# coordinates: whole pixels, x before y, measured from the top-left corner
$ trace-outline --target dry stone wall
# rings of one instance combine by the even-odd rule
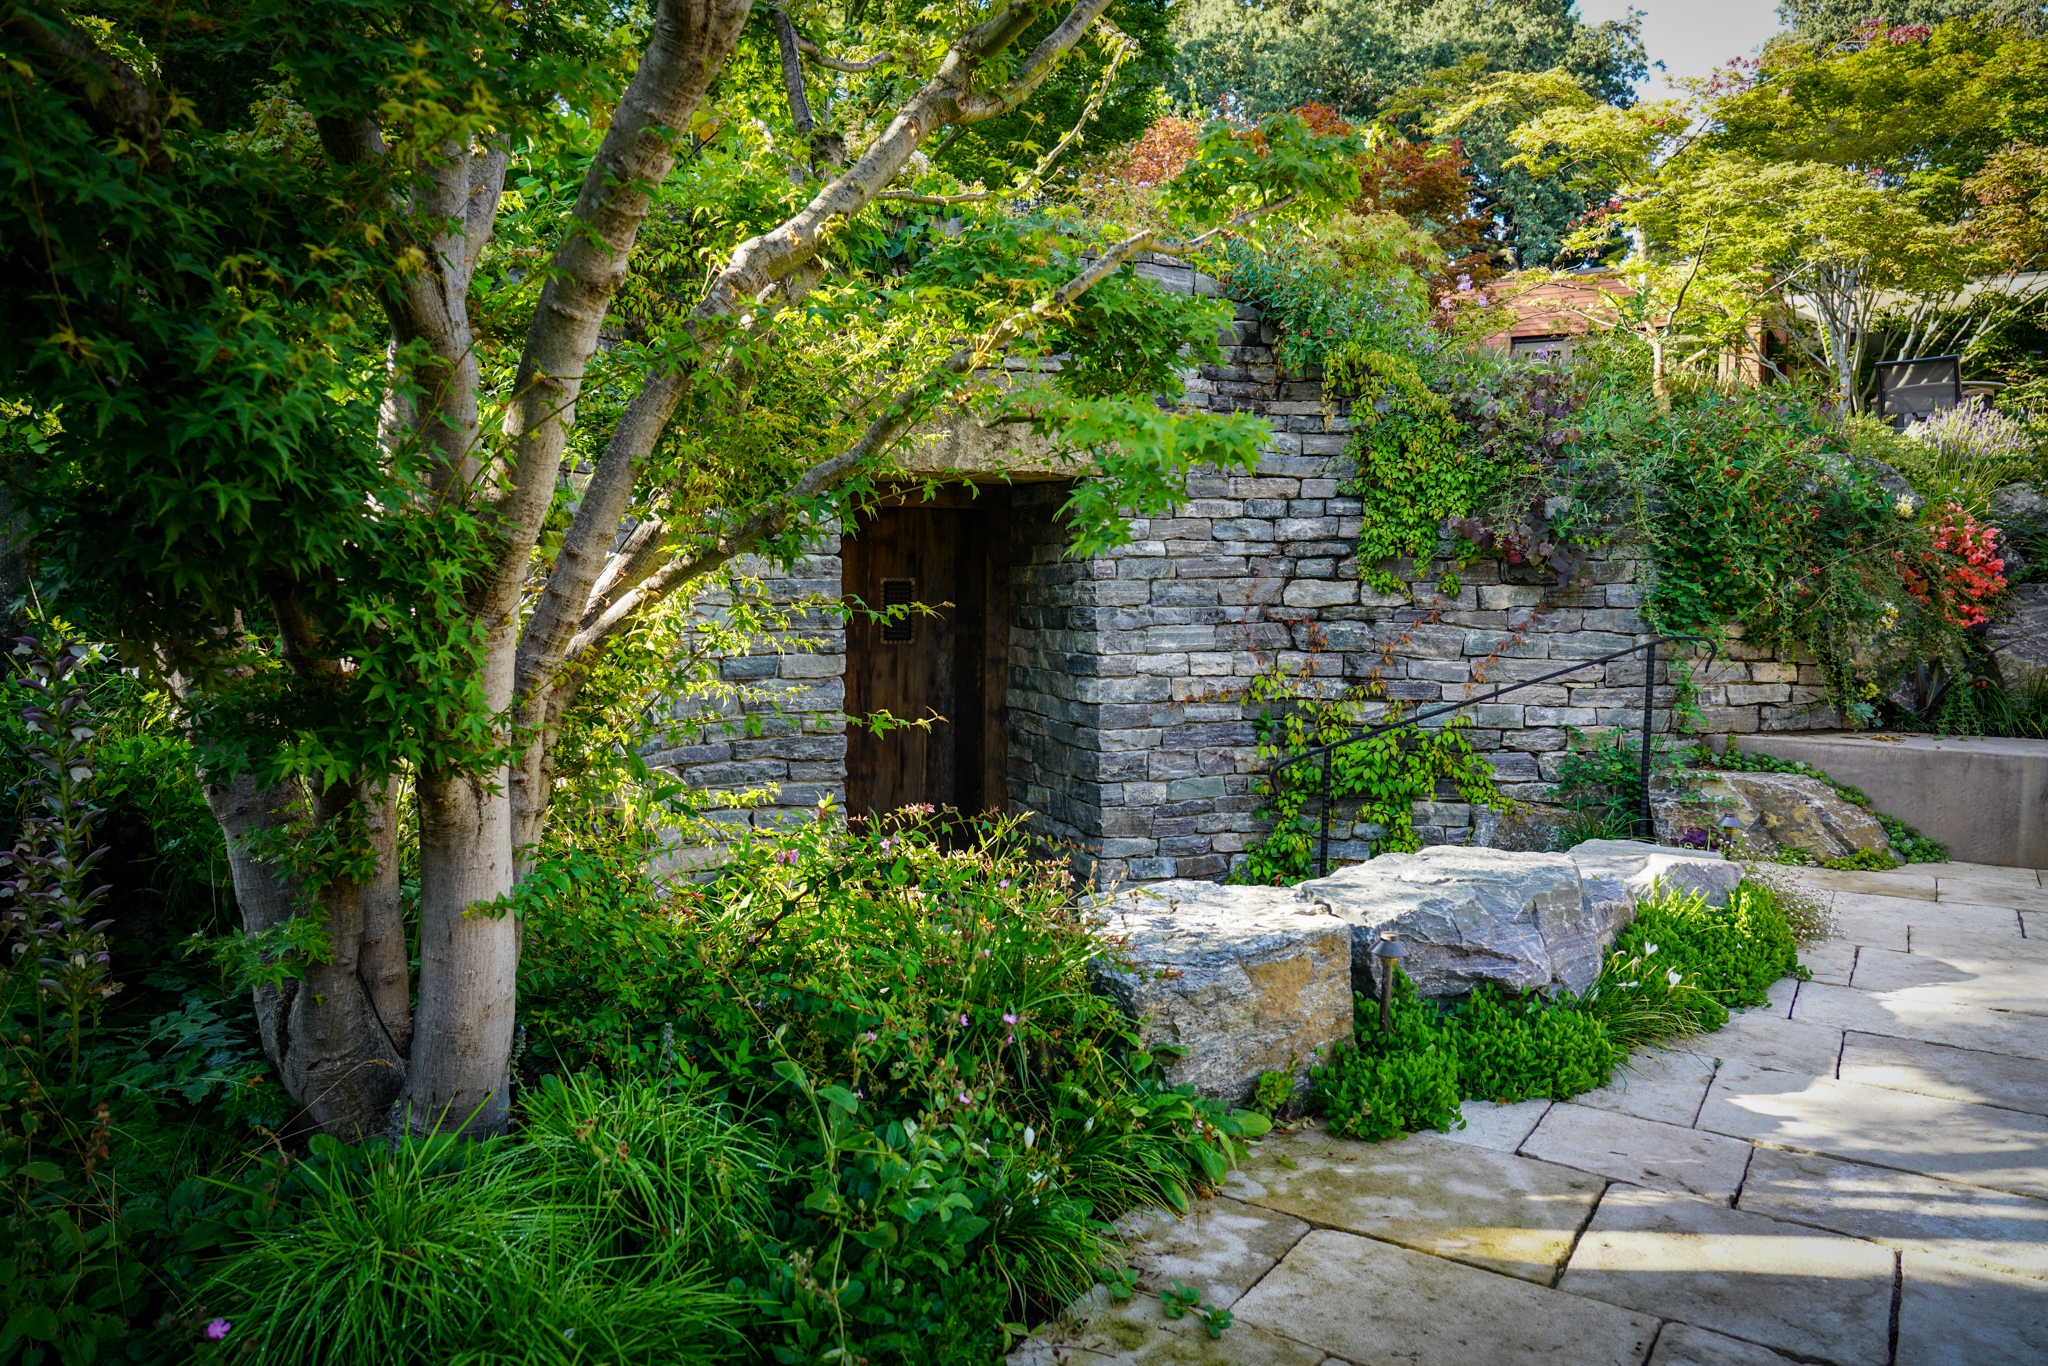
[[[1055,516],[1068,488],[1051,466],[1012,488],[1008,794],[1011,810],[1035,812],[1043,833],[1083,847],[1097,883],[1222,878],[1264,836],[1257,785],[1271,763],[1256,752],[1254,680],[1281,671],[1328,695],[1373,683],[1388,701],[1417,706],[1465,700],[1492,687],[1570,669],[1563,678],[1473,708],[1470,734],[1508,797],[1542,802],[1556,777],[1570,728],[1640,727],[1644,700],[1641,658],[1573,666],[1650,638],[1640,611],[1644,565],[1623,551],[1590,560],[1572,587],[1488,557],[1461,568],[1448,558],[1392,566],[1410,592],[1386,595],[1362,583],[1353,551],[1359,526],[1344,406],[1327,403],[1317,378],[1279,375],[1257,312],[1240,305],[1220,361],[1189,379],[1189,408],[1260,413],[1275,432],[1252,473],[1198,472],[1176,516],[1134,522],[1132,544],[1092,560],[1069,557]],[[1693,662],[1702,713],[1714,734],[1837,726],[1815,667],[1736,642],[1713,663]],[[844,735],[826,744],[779,720],[760,740],[723,740],[660,756],[697,784],[780,781],[780,813],[844,790]],[[729,660],[730,675],[771,682],[807,708],[840,705],[843,639],[823,652]],[[1415,808],[1417,831],[1426,844],[1486,842],[1489,820],[1450,794]],[[943,442],[935,470],[973,474],[980,459],[1028,470],[1004,441]],[[1216,293],[1214,281],[1171,263],[1146,263],[1145,272],[1168,288]],[[1371,852],[1340,807],[1334,817],[1332,857],[1358,860]],[[1652,682],[1653,730],[1670,730],[1673,685],[1663,664]],[[818,556],[785,591],[831,584],[838,557]]]

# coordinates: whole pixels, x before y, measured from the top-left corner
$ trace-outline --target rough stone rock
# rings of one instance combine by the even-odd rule
[[[2009,688],[2019,690],[2034,687],[2048,676],[2048,583],[2032,582],[2018,585],[2011,592],[2008,609],[1989,629],[1989,637],[2001,676]]]
[[[1564,833],[1575,813],[1560,807],[1518,803],[1504,811],[1480,806],[1473,814],[1473,844],[1489,848],[1525,852],[1552,852],[1562,848]]]
[[[1719,853],[1620,840],[1593,840],[1580,843],[1569,851],[1581,874],[1583,894],[1589,908],[1613,907],[1610,917],[1618,917],[1617,926],[1631,918],[1634,903],[1656,888],[1666,893],[1699,892],[1709,905],[1722,906],[1743,877],[1740,865],[1724,860]]]
[[[2000,487],[1991,495],[1988,520],[1999,527],[2009,540],[2036,540],[2048,534],[2048,500],[2033,486],[2021,482]]]
[[[1374,989],[1372,950],[1384,930],[1394,930],[1407,953],[1402,964],[1420,996],[1459,996],[1488,981],[1514,991],[1532,990],[1560,982],[1579,990],[1596,976],[1604,942],[1596,943],[1602,927],[1590,924],[1577,866],[1568,855],[1435,845],[1415,853],[1384,855],[1301,885],[1301,894],[1325,905],[1353,928],[1353,978],[1361,992]]]
[[[1096,980],[1140,1025],[1145,1046],[1173,1045],[1183,1050],[1165,1071],[1170,1084],[1192,1083],[1204,1096],[1239,1104],[1247,1099],[1262,1072],[1292,1068],[1299,1091],[1317,1050],[1350,1037],[1352,1018],[1351,927],[1327,909],[1304,899],[1294,890],[1177,880],[1154,883],[1093,899],[1090,918],[1129,944],[1129,956],[1143,970],[1130,973],[1099,964]]]
[[[1819,860],[1843,859],[1861,851],[1889,851],[1889,842],[1883,828],[1869,812],[1845,800],[1818,779],[1796,774],[1715,771],[1702,774],[1693,797],[1671,796],[1656,802],[1653,811],[1658,839],[1675,843],[1692,831],[1705,830],[1721,835],[1720,819],[1732,814],[1740,824],[1731,833],[1752,846],[1801,850]]]
[[[1699,891],[1717,906],[1740,879],[1741,869],[1712,853],[1618,841],[1587,841],[1566,853],[1500,850],[1473,846],[1436,846],[1411,854],[1387,854],[1301,885],[1302,895],[1326,905],[1353,928],[1353,976],[1357,991],[1375,990],[1373,950],[1383,930],[1393,930],[1406,951],[1402,965],[1422,997],[1457,996],[1488,980],[1513,991],[1559,988],[1581,994],[1597,978],[1610,944],[1654,885]]]

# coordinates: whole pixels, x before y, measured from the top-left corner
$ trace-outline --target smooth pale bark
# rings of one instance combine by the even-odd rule
[[[419,782],[421,898],[419,999],[412,1062],[404,1103],[408,1128],[415,1133],[454,1130],[480,1135],[503,1129],[509,1106],[508,1078],[514,1019],[518,942],[516,918],[498,902],[514,888],[509,803],[504,796],[502,770],[494,793],[482,780],[465,775],[424,775]]]
[[[260,1037],[285,1089],[302,1107],[290,1127],[316,1129],[355,1142],[382,1131],[405,1080],[404,1038],[409,1032],[404,991],[391,991],[387,973],[393,952],[401,975],[406,959],[395,860],[389,856],[394,830],[388,818],[370,834],[384,852],[378,875],[366,884],[340,879],[309,889],[280,862],[260,857],[265,845],[314,820],[338,820],[365,809],[388,813],[389,803],[357,789],[333,789],[309,803],[296,782],[262,788],[247,774],[206,785],[208,803],[224,832],[238,904],[247,933],[262,935],[305,913],[323,917],[331,951],[277,986],[259,985],[254,992]]]

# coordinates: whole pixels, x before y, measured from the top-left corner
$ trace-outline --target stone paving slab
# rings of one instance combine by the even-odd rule
[[[1742,1189],[1738,1208],[1878,1242],[1996,1266],[2006,1270],[2048,1279],[2048,1201],[1808,1154],[1757,1149]]]
[[[2012,1015],[1978,1007],[1916,997],[1906,993],[1874,993],[1816,983],[1804,983],[1798,995],[1791,1018],[1804,1023],[2048,1060],[2048,1032],[2036,1017]]]
[[[1787,1358],[1768,1349],[1682,1323],[1666,1323],[1659,1334],[1648,1366],[1786,1366]]]
[[[1555,1104],[1522,1148],[1522,1155],[1588,1171],[1652,1189],[1689,1193],[1728,1203],[1734,1200],[1752,1151],[1750,1144],[1734,1138],[1568,1103]]]
[[[1947,862],[1909,865],[1914,874],[1935,876],[1938,884],[1945,879],[1958,879],[1983,882],[2004,883],[2008,882],[2024,887],[2035,887],[2041,885],[2038,870],[1962,862]]]
[[[1808,968],[1814,981],[1845,986],[1850,984],[1860,945],[1848,938],[1830,938],[1817,945],[1800,948],[1799,963]],[[1899,936],[1902,948],[1909,942],[1910,928]]]
[[[1815,1152],[1951,1180],[2034,1195],[2048,1195],[2048,1118],[1833,1079],[1799,1079],[1772,1072],[1732,1076],[1722,1069],[1698,1120],[1700,1129],[1796,1150]]]
[[[2007,1274],[1917,1252],[1903,1253],[1896,1366],[2029,1366],[2048,1360],[2048,1282]]]
[[[2023,944],[2021,913],[2010,907],[1952,902],[1940,902],[1933,909],[1911,917],[1909,923],[1916,944],[1931,937],[1980,936],[2015,946]]]
[[[1200,1290],[1206,1303],[1228,1308],[1279,1260],[1309,1229],[1305,1221],[1227,1197],[1201,1201],[1183,1218],[1161,1208],[1137,1212],[1119,1221],[1116,1228],[1127,1240],[1129,1265],[1140,1274],[1140,1286],[1156,1294],[1165,1292],[1176,1280]]]
[[[1318,1227],[1341,1229],[1548,1285],[1571,1251],[1572,1242],[1600,1195],[1603,1181],[1575,1170],[1424,1134],[1377,1145],[1330,1137],[1325,1130],[1308,1130],[1262,1143],[1245,1165],[1227,1177],[1223,1190],[1238,1200],[1296,1217]]]
[[[1214,1339],[1192,1315],[1169,1321],[1156,1297],[1140,1294],[1123,1303],[1112,1302],[1100,1285],[1085,1300],[1069,1308],[1065,1323],[1040,1332],[1006,1359],[1010,1366],[1054,1366],[1065,1361],[1080,1366],[1252,1366],[1321,1366],[1328,1354],[1295,1339],[1235,1321]]]
[[[1619,1185],[1609,1188],[1558,1285],[1561,1290],[1716,1331],[1741,1340],[1837,1366],[1886,1366],[1895,1254],[1874,1244],[1787,1223],[1684,1195]]]
[[[1980,958],[2030,967],[2036,972],[2048,971],[2048,942],[2027,939],[2021,933],[2021,921],[2016,917],[2001,930],[1973,927],[1957,928],[1916,924],[1911,929],[1909,953],[1935,956],[1955,955]]]
[[[1692,1042],[1673,1049],[1639,1049],[1616,1071],[1610,1085],[1572,1097],[1572,1104],[1683,1126],[1691,1126],[1714,1073],[1714,1060],[1695,1051]]]
[[[1715,1059],[1719,1068],[1738,1063],[1752,1068],[1793,1072],[1811,1076],[1827,1076],[1835,1071],[1844,1031],[1834,1027],[1790,1020],[1763,1008],[1737,1013],[1723,1029],[1693,1040],[1691,1046]]]
[[[1792,881],[1810,890],[1861,894],[1935,901],[1937,878],[1931,875],[1901,872],[1881,873],[1862,871],[1845,871],[1802,867],[1792,877]]]
[[[2043,966],[2003,956],[1982,956],[1968,952],[1927,952],[1917,946],[1914,953],[1896,953],[1882,949],[1865,949],[1859,957],[1852,985],[1859,990],[1884,993],[1887,1002],[1948,1003],[2021,1014],[2048,1015],[2048,997],[2043,997]],[[2015,933],[2014,944],[2023,943]]]
[[[1822,891],[1822,895],[1829,900],[1830,909],[1839,917],[1853,917],[1874,925],[1884,925],[1926,918],[1936,913],[1926,897],[1907,897],[1855,892]]]
[[[1658,1326],[1655,1318],[1342,1232],[1320,1229],[1313,1231],[1239,1303],[1237,1313],[1242,1322],[1313,1343],[1354,1366],[1415,1366],[1418,1362],[1494,1366],[1551,1363],[1555,1366],[1632,1366],[1645,1360]]]
[[[2048,1115],[2048,1062],[1923,1042],[1851,1032],[1846,1035],[1839,1073],[1839,1079],[1954,1100]]]
[[[2009,882],[1940,879],[1938,883],[1938,901],[1942,903],[1956,902],[2037,912],[2048,911],[2048,889],[2037,887],[2031,890]]]
[[[1448,1140],[1509,1153],[1514,1152],[1534,1129],[1553,1102],[1546,1099],[1534,1099],[1507,1105],[1481,1100],[1465,1100],[1460,1107],[1466,1127],[1440,1135]]]

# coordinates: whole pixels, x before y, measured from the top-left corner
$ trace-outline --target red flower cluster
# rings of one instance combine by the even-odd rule
[[[1934,567],[1926,575],[1900,557],[1901,578],[1916,600],[1936,611],[1949,625],[1971,627],[1989,619],[1984,603],[2007,588],[2003,560],[1995,553],[2000,528],[1976,521],[1955,503],[1946,504],[1935,516],[1934,546],[1945,562]]]

